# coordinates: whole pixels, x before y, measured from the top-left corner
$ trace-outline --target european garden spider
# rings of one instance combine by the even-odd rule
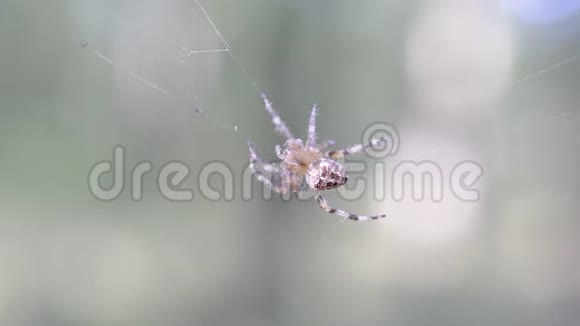
[[[316,125],[317,107],[313,106],[310,116],[308,128],[308,138],[305,145],[302,140],[294,137],[290,130],[274,110],[271,103],[263,93],[261,97],[277,131],[287,139],[283,146],[276,145],[275,150],[280,162],[274,163],[269,163],[264,160],[252,142],[248,142],[250,157],[250,169],[257,179],[277,193],[297,193],[304,190],[303,183],[304,178],[308,187],[315,191],[315,197],[320,207],[328,213],[334,214],[357,221],[377,220],[387,215],[363,216],[349,213],[345,211],[331,207],[326,200],[321,196],[320,191],[337,188],[345,184],[348,179],[344,166],[336,160],[382,144],[388,139],[385,137],[373,139],[366,145],[360,144],[343,149],[327,151],[326,149],[335,145],[334,141],[328,141],[317,144]],[[277,178],[280,182],[273,182]]]

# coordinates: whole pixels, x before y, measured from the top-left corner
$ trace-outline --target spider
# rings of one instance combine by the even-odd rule
[[[344,185],[348,179],[345,168],[336,160],[382,144],[388,139],[385,137],[373,139],[366,145],[361,144],[338,150],[327,150],[336,144],[333,140],[317,143],[316,124],[317,108],[315,104],[310,114],[308,129],[308,137],[306,143],[295,137],[273,108],[271,103],[263,93],[261,96],[266,110],[271,116],[275,129],[287,139],[283,146],[276,145],[275,152],[281,162],[271,163],[266,162],[253,143],[248,141],[250,156],[250,168],[256,179],[277,193],[286,193],[291,192],[297,194],[303,190],[307,190],[306,186],[315,191],[315,197],[320,207],[328,213],[338,215],[356,221],[376,220],[387,216],[385,215],[364,216],[350,213],[330,206],[327,201],[320,193],[322,191],[337,188]],[[280,182],[274,182],[276,178]]]

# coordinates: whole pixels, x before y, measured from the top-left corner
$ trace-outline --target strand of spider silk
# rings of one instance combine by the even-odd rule
[[[228,126],[211,117],[206,113],[197,96],[196,94],[194,98],[195,103],[194,112],[199,115],[202,116],[209,121],[214,124],[224,129],[229,130],[235,132],[239,132],[238,129],[238,125],[233,125],[233,129],[231,126]]]
[[[512,83],[511,87],[508,91],[522,84],[538,78],[552,71],[567,65],[576,61],[580,58],[580,55],[574,55],[554,64],[522,77]]]
[[[215,119],[206,114],[207,113],[203,110],[199,108],[195,108],[194,111],[196,113],[202,116],[211,122],[224,129],[228,130],[232,130],[235,132],[239,131],[238,130],[238,126],[236,125],[233,126],[233,128],[222,123],[221,123]]]
[[[241,141],[245,146],[248,138],[249,140],[249,138],[244,132],[239,130],[238,125],[234,125],[233,128],[230,126],[228,126],[209,116],[206,112],[199,108],[195,108],[194,111],[197,114],[204,117],[207,120],[215,125],[219,127],[227,130],[231,132],[241,134],[241,138],[240,136],[236,137],[234,137],[234,141]]]
[[[234,62],[240,69],[245,77],[251,84],[256,91],[262,96],[264,93],[260,88],[255,80],[253,79],[245,68],[233,53],[232,48],[219,30],[207,12],[201,4],[199,0],[195,0],[197,5],[205,17],[220,40],[220,41],[227,51],[230,56]]]
[[[556,70],[561,69],[565,66],[572,64],[580,59],[580,55],[576,54],[553,64],[544,68],[538,70],[534,72],[521,77],[512,83],[506,90],[504,94],[507,94],[515,89],[519,87],[523,84],[530,82]],[[523,125],[515,125],[516,129],[520,132],[524,132],[528,130],[534,130],[538,123],[534,122]],[[546,117],[549,119],[554,118],[558,119],[564,117],[568,117],[572,115],[576,114],[576,112],[564,112],[554,116],[544,117],[538,120],[544,121]]]

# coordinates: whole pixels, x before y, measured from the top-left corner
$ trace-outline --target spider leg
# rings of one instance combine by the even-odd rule
[[[255,169],[252,169],[252,172],[257,180],[263,184],[274,192],[279,193],[287,193],[289,190],[287,186],[286,185],[277,183],[273,181],[261,172]]]
[[[320,193],[317,192],[315,197],[320,207],[328,213],[338,215],[350,219],[354,221],[364,221],[377,220],[386,217],[386,215],[365,216],[349,213],[343,210],[337,209],[330,206],[326,200],[322,197]]]
[[[327,140],[323,142],[320,146],[321,149],[324,149],[335,146],[336,142],[333,140]]]
[[[249,148],[250,154],[250,167],[257,165],[266,172],[271,173],[280,173],[281,169],[279,165],[273,163],[269,163],[265,161],[263,157],[257,149],[256,145],[249,141],[247,143]]]
[[[281,168],[276,164],[268,163],[264,161],[264,160],[257,150],[255,144],[248,142],[249,149],[250,153],[250,164],[249,166],[253,174],[258,181],[262,183],[273,191],[279,193],[283,193],[287,192],[288,187],[284,186],[284,184],[277,184],[273,182],[271,177],[269,178],[263,173],[259,170],[262,170],[272,175],[282,175]]]
[[[312,109],[309,120],[308,131],[308,136],[306,144],[307,149],[308,148],[312,148],[316,146],[316,137],[317,139],[316,130],[316,121],[317,109],[316,104],[315,104]]]
[[[290,130],[282,120],[280,117],[273,108],[271,103],[268,99],[265,94],[261,94],[261,97],[264,103],[266,111],[271,115],[273,124],[274,124],[276,129],[278,132],[289,140],[293,140],[295,138],[294,137]]]
[[[374,148],[382,144],[388,140],[388,137],[382,137],[378,138],[373,138],[367,145],[359,144],[343,149],[336,150],[325,152],[325,156],[332,159],[336,159],[341,158],[345,156],[357,153],[365,150],[368,148]]]
[[[280,145],[275,145],[275,152],[278,158],[283,161],[284,160],[285,160],[287,155],[287,151],[283,149]]]

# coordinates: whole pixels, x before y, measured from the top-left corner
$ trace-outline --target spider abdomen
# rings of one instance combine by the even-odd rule
[[[324,158],[312,162],[308,167],[306,175],[306,183],[312,188],[316,190],[326,190],[339,187],[345,184],[348,179],[345,168],[339,162],[329,159]]]

